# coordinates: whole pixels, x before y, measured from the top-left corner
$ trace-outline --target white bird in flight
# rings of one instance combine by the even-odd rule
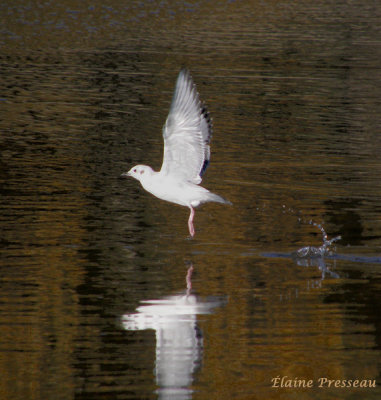
[[[210,116],[205,106],[200,102],[198,93],[190,75],[186,69],[182,69],[179,74],[168,116],[163,128],[164,146],[164,153],[162,166],[159,172],[154,171],[151,167],[144,165],[136,165],[121,176],[129,176],[138,180],[146,191],[161,199],[184,206],[189,207],[190,213],[188,224],[190,234],[193,238],[195,233],[193,222],[195,212],[194,208],[205,202],[216,202],[226,204],[232,203],[200,186],[201,181],[210,160],[210,142],[212,134],[212,125]]]

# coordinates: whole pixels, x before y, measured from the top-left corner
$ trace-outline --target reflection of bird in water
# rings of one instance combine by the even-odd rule
[[[189,296],[192,289],[192,282],[191,280],[193,271],[194,269],[192,264],[188,269],[187,272],[186,279],[187,291],[187,295]]]
[[[169,296],[161,299],[143,301],[141,306],[137,308],[136,313],[122,315],[122,326],[127,330],[138,330],[153,329],[156,333],[156,361],[155,368],[156,382],[159,387],[158,391],[160,399],[170,399],[183,400],[192,398],[191,386],[195,371],[201,365],[203,354],[203,335],[197,323],[197,314],[211,314],[215,308],[222,305],[224,301],[218,298],[202,301],[191,293],[191,277],[193,270],[193,265],[188,269],[186,279],[187,289],[185,294]]]
[[[143,188],[158,198],[191,208],[188,223],[190,235],[194,236],[195,232],[193,224],[194,208],[205,202],[215,202],[227,204],[231,203],[219,196],[198,185],[201,183],[203,175],[210,161],[210,143],[212,132],[212,124],[207,110],[201,103],[195,86],[188,71],[184,69],[179,73],[168,117],[163,129],[164,145],[164,155],[161,170],[156,173],[151,167],[144,165],[137,165],[121,176],[130,176],[140,181]]]

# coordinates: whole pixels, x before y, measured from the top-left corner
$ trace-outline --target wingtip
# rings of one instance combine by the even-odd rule
[[[189,70],[186,66],[182,66],[180,70],[180,74],[183,74],[190,75],[190,71]]]
[[[193,81],[192,75],[191,74],[188,68],[184,67],[182,67],[179,73],[177,80],[177,82],[184,81],[182,82],[186,82],[187,85],[191,85],[191,88],[197,91],[197,90]]]

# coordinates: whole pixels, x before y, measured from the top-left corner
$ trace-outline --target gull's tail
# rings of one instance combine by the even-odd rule
[[[211,192],[209,192],[207,201],[220,203],[225,204],[231,205],[233,204],[229,201],[218,195]]]

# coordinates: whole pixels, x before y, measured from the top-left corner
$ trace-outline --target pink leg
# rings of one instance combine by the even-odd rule
[[[193,237],[195,233],[194,227],[193,224],[194,213],[195,215],[194,209],[190,206],[191,213],[190,214],[188,221],[188,226],[190,234]]]

